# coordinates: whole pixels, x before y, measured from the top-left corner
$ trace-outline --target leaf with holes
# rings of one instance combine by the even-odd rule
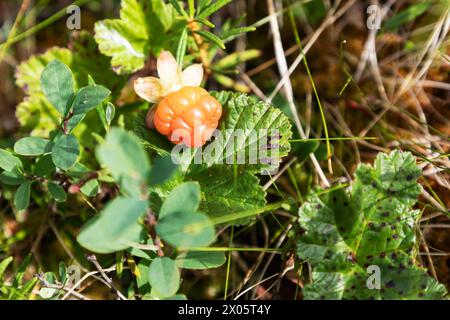
[[[91,85],[82,88],[75,93],[75,98],[72,105],[74,115],[78,115],[86,113],[93,109],[102,102],[110,95],[110,91],[104,87],[99,85]]]
[[[306,230],[297,243],[297,254],[304,261],[308,261],[313,268],[312,283],[304,286],[305,299],[441,299],[446,291],[444,286],[439,284],[427,274],[425,270],[417,265],[415,258],[415,230],[417,222],[420,217],[420,212],[411,208],[416,202],[421,189],[417,181],[421,170],[416,166],[414,157],[409,153],[395,151],[388,155],[384,154],[378,155],[373,168],[367,165],[361,165],[356,172],[351,194],[341,189],[329,191],[318,191],[310,195],[307,202],[299,209],[299,223]],[[379,271],[380,278],[376,280],[372,275],[374,269]]]

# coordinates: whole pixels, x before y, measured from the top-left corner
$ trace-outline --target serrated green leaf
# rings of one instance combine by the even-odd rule
[[[157,152],[159,156],[164,157],[170,157],[170,152],[173,145],[166,137],[161,135],[155,130],[151,130],[147,128],[145,123],[146,111],[141,111],[138,115],[135,120],[134,129],[134,133],[141,139],[144,146],[149,149],[153,150]]]
[[[421,170],[416,166],[414,157],[409,153],[394,151],[390,155],[378,154],[374,167],[362,165],[356,170],[356,177],[350,194],[341,189],[313,193],[299,210],[300,224],[306,230],[297,243],[297,254],[301,259],[310,263],[313,268],[312,283],[304,287],[305,299],[439,299],[445,294],[445,288],[427,275],[425,271],[416,265],[412,253],[415,240],[415,225],[420,215],[419,211],[410,209],[415,203],[420,192],[420,187],[416,182]],[[367,284],[370,276],[368,266],[379,267],[381,278],[380,289],[369,289]]]
[[[58,60],[52,60],[43,70],[40,80],[42,91],[48,100],[58,111],[62,116],[66,115],[70,108],[69,103],[74,92],[74,86],[72,72],[64,63]]]
[[[15,194],[14,200],[14,204],[17,210],[19,211],[27,209],[29,205],[30,201],[31,185],[32,183],[28,181],[21,183]]]
[[[200,270],[207,269],[216,268],[224,264],[226,260],[225,256],[223,252],[210,252],[206,251],[202,252],[196,251],[189,251],[191,252],[183,253],[176,257],[175,261],[178,267],[184,269],[193,269]]]
[[[98,85],[92,85],[94,86],[89,86],[81,88],[76,94],[72,106],[74,115],[85,114],[93,109],[107,98],[111,92],[106,88],[102,86]]]
[[[25,156],[38,156],[50,152],[53,145],[53,143],[47,139],[35,137],[26,137],[21,139],[15,143],[14,148],[15,153]]]
[[[161,219],[173,213],[182,212],[196,212],[199,206],[201,197],[199,184],[195,182],[187,182],[181,184],[174,188],[164,202],[159,213],[158,218]]]
[[[21,126],[21,129],[27,132],[32,136],[41,137],[48,137],[50,132],[59,126],[60,122],[60,116],[57,110],[51,106],[41,92],[28,97],[17,106],[16,112],[16,116]]]
[[[78,236],[77,241],[85,248],[94,252],[101,253],[110,253],[126,249],[131,247],[132,243],[139,243],[142,237],[142,232],[144,232],[144,227],[139,221],[146,211],[148,206],[147,201],[128,198],[118,197],[109,203],[101,213],[87,222]]]
[[[20,168],[22,167],[22,163],[20,159],[14,156],[9,152],[5,150],[1,149],[0,150],[0,168],[6,171],[11,171],[16,168]]]
[[[174,261],[166,257],[156,257],[151,263],[148,273],[148,279],[152,289],[152,295],[160,298],[164,298],[169,297],[173,295],[178,291],[180,283],[180,274],[178,269]]]
[[[49,182],[48,185],[48,190],[52,198],[56,200],[58,202],[63,202],[67,200],[67,196],[65,191],[62,187],[57,184],[53,182]]]
[[[199,182],[203,193],[203,198],[199,209],[214,218],[221,217],[238,212],[260,208],[266,204],[265,199],[265,192],[259,183],[259,179],[254,175],[246,171],[244,168],[238,167],[235,173],[233,166],[219,165],[215,165],[209,168],[194,167],[188,174],[186,179]],[[243,225],[251,221],[251,218],[246,218],[233,221],[231,225]]]
[[[78,157],[80,153],[80,147],[78,141],[76,137],[72,135],[62,135],[56,139],[55,139],[53,148],[52,149],[52,159],[56,167],[57,167],[63,170],[68,170],[74,166],[77,161]]]
[[[129,73],[141,69],[144,65],[146,54],[146,43],[148,39],[148,35],[145,26],[144,11],[136,0],[123,0],[122,3],[121,15],[123,20],[112,19],[100,21],[95,24],[95,39],[99,46],[99,50],[104,54],[112,58],[111,65],[118,74]],[[127,11],[134,11],[135,19],[128,19],[130,12]]]
[[[145,61],[148,56],[149,52],[158,53],[170,40],[166,33],[172,24],[173,15],[171,6],[165,4],[163,0],[154,0],[148,1],[145,10],[141,4],[135,0],[122,0],[120,14],[120,19],[109,19],[100,21],[95,24],[95,39],[98,44],[100,51],[107,56],[111,57],[111,64],[114,70],[119,74],[130,73],[143,68]]]
[[[243,156],[244,164],[238,163],[238,167],[243,167],[248,172],[258,172],[273,169],[290,150],[289,140],[292,134],[290,121],[280,110],[251,96],[245,94],[222,91],[210,93],[222,104],[223,114],[218,127],[221,137],[199,149],[190,149],[184,154],[172,154],[175,160],[187,169],[191,166],[195,166],[195,162],[200,158],[202,165],[211,166],[215,164],[224,164],[231,167],[239,157]],[[145,127],[145,114],[141,113],[136,120],[135,131],[136,135],[142,139],[146,147],[155,150],[161,155],[170,155],[174,145],[169,142],[167,138],[150,129]],[[269,141],[278,147],[271,150]],[[250,152],[254,157],[251,164],[249,156]]]

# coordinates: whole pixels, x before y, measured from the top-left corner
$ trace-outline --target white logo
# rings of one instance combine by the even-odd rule
[[[71,6],[67,7],[66,13],[70,15],[66,21],[66,25],[69,30],[80,30],[81,28],[81,10],[79,6],[73,5],[69,5]]]
[[[369,16],[366,23],[368,29],[371,30],[377,29],[377,30],[381,28],[381,10],[379,6],[375,5],[371,5],[367,8],[366,12]]]
[[[371,290],[377,289],[378,291],[381,287],[381,272],[379,266],[375,265],[371,265],[366,269],[367,273],[371,274],[368,278],[366,282],[367,288]]]

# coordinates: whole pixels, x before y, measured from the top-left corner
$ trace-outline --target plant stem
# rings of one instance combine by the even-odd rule
[[[189,19],[187,24],[188,28],[191,33],[198,48],[199,49],[200,59],[203,65],[205,71],[205,75],[208,76],[212,73],[210,61],[208,60],[207,44],[203,39],[201,36],[194,32],[200,30],[200,27],[197,22],[192,19]]]

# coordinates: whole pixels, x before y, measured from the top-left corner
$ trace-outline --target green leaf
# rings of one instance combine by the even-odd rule
[[[171,213],[159,220],[158,224],[156,226],[156,230],[159,236],[164,240],[176,247],[185,248],[191,247],[208,246],[215,240],[215,232],[214,227],[210,219],[204,214],[196,212],[189,212],[185,210]]]
[[[205,8],[198,16],[200,18],[206,18],[213,14],[215,12],[219,10],[223,7],[231,2],[233,0],[218,0],[213,3]]]
[[[90,180],[83,185],[80,190],[83,194],[89,197],[93,197],[97,195],[99,190],[99,185],[98,180],[94,179]]]
[[[421,2],[423,3],[418,3],[410,5],[409,7],[390,18],[384,23],[383,28],[387,30],[394,30],[406,23],[415,19],[427,11],[431,5],[431,2]]]
[[[199,35],[205,39],[215,44],[221,48],[221,49],[225,49],[225,45],[220,37],[208,31],[200,30],[196,30],[195,33]]]
[[[156,257],[156,250],[152,250],[148,249],[148,250],[141,249],[137,247],[132,247],[128,249],[128,252],[133,256],[148,260],[151,260]],[[151,238],[148,238],[145,243],[146,246],[153,246],[153,242]]]
[[[39,296],[45,299],[50,299],[56,295],[59,291],[59,290],[55,288],[51,288],[43,287],[39,289]],[[52,284],[56,284],[57,280],[56,275],[52,272],[46,272],[44,275],[45,280],[49,283]]]
[[[106,88],[102,86],[98,85],[87,86],[82,88],[76,93],[74,101],[72,105],[73,111],[75,115],[87,113],[93,109],[107,98],[111,92]]]
[[[179,185],[173,189],[167,198],[164,202],[159,213],[158,218],[161,219],[171,214],[179,212],[196,212],[199,206],[201,197],[199,184],[195,182],[186,182]]]
[[[416,166],[414,157],[409,153],[394,151],[390,155],[378,154],[374,167],[362,165],[356,170],[356,177],[350,195],[342,189],[331,191],[320,191],[309,196],[308,200],[299,210],[299,221],[305,232],[297,242],[297,254],[304,261],[308,261],[313,268],[312,283],[305,286],[304,295],[306,299],[440,299],[445,293],[445,287],[440,285],[421,268],[416,265],[413,253],[416,223],[420,217],[420,211],[410,209],[415,203],[421,189],[417,182],[421,170]],[[369,289],[367,283],[370,276],[368,266],[379,267],[381,276],[380,290]]]
[[[101,213],[87,222],[78,236],[77,239],[80,244],[87,249],[99,253],[110,253],[126,249],[131,247],[132,243],[139,243],[142,237],[142,232],[144,232],[144,228],[139,221],[146,211],[148,206],[147,201],[128,198],[118,197],[109,203]]]
[[[178,45],[176,55],[176,62],[177,60],[179,66],[182,67],[183,65],[184,57],[186,52],[188,39],[188,29],[189,28],[185,27],[182,32]]]
[[[35,137],[25,137],[16,142],[14,146],[14,150],[17,154],[25,156],[38,156],[50,152],[53,145],[53,143],[47,139]]]
[[[104,54],[112,58],[111,65],[118,74],[129,73],[143,68],[146,55],[146,43],[148,39],[148,34],[145,28],[146,24],[142,7],[136,0],[122,0],[122,7],[120,12],[121,20],[116,19],[112,19],[100,21],[95,24],[95,39],[99,46],[99,50]]]
[[[60,124],[60,116],[56,109],[51,106],[41,92],[28,97],[17,106],[16,112],[16,116],[21,126],[21,129],[25,131],[31,136],[48,137],[51,131],[58,127]]]
[[[25,180],[25,179],[21,173],[16,169],[12,170],[14,171],[8,172],[4,172],[0,173],[0,182],[7,185],[12,185],[14,186],[22,184]]]
[[[25,274],[25,272],[31,261],[31,253],[29,253],[23,260],[20,264],[17,270],[16,274],[14,278],[13,285],[14,288],[19,288],[22,283],[23,278]]]
[[[67,200],[67,196],[66,193],[63,188],[59,185],[53,182],[49,182],[48,185],[48,190],[52,198],[56,200],[58,202],[64,202]]]
[[[17,210],[19,211],[27,209],[29,205],[30,201],[31,185],[32,183],[28,181],[21,183],[15,194],[14,200],[14,204]]]
[[[225,256],[223,252],[191,251],[186,253],[180,254],[175,260],[178,267],[184,269],[195,269],[199,270],[216,268],[224,264],[226,260]]]
[[[38,160],[34,169],[34,173],[38,176],[42,177],[46,177],[50,176],[53,172],[55,172],[56,168],[53,162],[51,154],[48,154],[43,156]]]
[[[59,168],[66,171],[73,167],[77,161],[78,157],[80,153],[80,147],[78,141],[76,137],[72,135],[62,135],[55,139],[53,148],[52,149],[52,159],[55,165]]]
[[[105,114],[105,118],[108,126],[110,126],[115,116],[115,107],[112,103],[108,102],[106,105]]]
[[[155,185],[162,184],[171,178],[177,170],[178,166],[172,161],[171,157],[159,157],[154,160],[151,171],[150,178],[150,182],[149,180],[150,185]]]
[[[72,72],[64,63],[58,60],[54,60],[48,64],[43,71],[40,81],[43,93],[51,104],[55,107],[62,116],[65,116],[69,110],[69,102],[73,94],[74,86]]]
[[[155,130],[149,130],[145,123],[145,118],[148,111],[141,111],[138,115],[135,120],[134,129],[134,133],[141,139],[144,146],[149,149],[156,151],[160,156],[165,157],[170,157],[173,145],[166,137],[161,135]]]
[[[180,5],[178,0],[169,0],[169,1],[171,4],[179,14],[184,16],[187,17],[187,13],[186,12]]]
[[[235,67],[239,64],[250,60],[255,59],[261,56],[261,50],[252,49],[251,50],[247,50],[240,52],[236,52],[228,55],[221,59],[216,63],[215,62],[214,68],[225,69],[227,69]]]
[[[136,278],[136,283],[140,294],[145,294],[149,293],[151,289],[148,278],[149,276],[149,268],[152,260],[147,257],[143,257],[137,266],[140,276]]]
[[[61,283],[65,283],[65,282],[67,279],[67,268],[66,264],[62,261],[61,261],[58,266],[58,272],[59,278]]]
[[[0,168],[1,168],[6,171],[11,171],[16,168],[21,168],[23,167],[22,163],[20,159],[14,156],[9,152],[5,150],[1,149],[0,150]]]
[[[195,167],[188,174],[186,179],[198,181],[203,191],[203,199],[201,203],[200,210],[206,213],[211,217],[216,218],[239,212],[260,208],[266,204],[265,199],[266,193],[259,184],[259,179],[251,173],[247,172],[244,168],[238,167],[236,173],[231,165],[215,165],[209,168],[201,168]],[[241,225],[246,224],[251,221],[251,217],[232,221],[230,225]]]
[[[105,141],[97,150],[96,154],[98,159],[102,166],[109,168],[113,177],[130,196],[139,197],[144,191],[150,168],[148,156],[137,138],[132,134],[127,132],[123,129],[119,128],[112,128],[106,137]]]
[[[295,142],[293,143],[292,152],[297,156],[299,164],[300,163],[301,163],[307,159],[310,155],[310,154],[315,152],[319,147],[320,146],[320,142],[316,141],[303,141],[299,142]],[[326,149],[325,147],[325,151],[326,153]]]
[[[122,76],[118,76],[111,68],[109,58],[101,54],[93,37],[88,31],[80,31],[71,35],[70,45],[71,49],[53,47],[45,52],[44,54],[34,55],[29,59],[23,62],[16,68],[16,84],[23,89],[27,96],[17,107],[16,115],[21,125],[23,131],[29,133],[33,136],[48,137],[49,132],[60,126],[60,114],[45,98],[40,86],[40,77],[46,65],[57,58],[72,69],[74,80],[74,88],[80,88],[89,84],[87,75],[91,75],[95,79],[97,83],[113,90],[113,98],[117,97],[125,83],[128,79]],[[73,116],[69,122],[69,128],[80,120],[77,116]]]
[[[7,258],[6,258],[0,262],[0,280],[1,282],[4,273],[10,264],[13,260],[13,257],[9,257]]]
[[[194,21],[198,22],[206,26],[211,28],[215,28],[215,25],[211,22],[206,19],[202,18],[195,18]]]
[[[146,2],[145,11],[141,4],[135,0],[122,0],[120,14],[120,19],[109,19],[100,21],[95,24],[95,39],[98,44],[100,51],[105,55],[111,57],[111,64],[114,70],[119,74],[130,73],[142,69],[150,51],[156,55],[163,48],[167,49],[172,38],[177,38],[176,36],[167,34],[172,24],[173,17],[172,6],[165,4],[163,0],[152,0]]]
[[[235,38],[235,36],[245,33],[251,32],[256,30],[256,28],[251,26],[247,26],[249,27],[243,27],[235,28],[228,30],[224,32],[220,35],[222,40],[225,41],[230,41]]]
[[[180,283],[180,274],[178,269],[174,261],[166,257],[156,257],[152,262],[149,268],[148,276],[149,282],[152,288],[152,295],[157,297],[164,298],[169,297],[173,295],[178,291]]]

